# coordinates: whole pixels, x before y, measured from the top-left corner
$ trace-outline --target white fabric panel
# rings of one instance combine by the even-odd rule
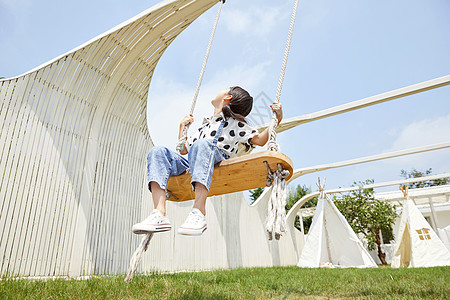
[[[305,244],[302,250],[300,258],[297,265],[300,267],[307,267],[311,268],[318,267],[320,264],[321,260],[325,259],[327,262],[329,258],[323,258],[322,250],[324,241],[323,231],[324,223],[323,225],[324,213],[324,203],[323,199],[320,199],[317,204],[316,211],[313,217],[312,223],[309,230]]]

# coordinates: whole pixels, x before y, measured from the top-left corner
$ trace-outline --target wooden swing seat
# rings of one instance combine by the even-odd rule
[[[278,163],[281,163],[284,169],[289,170],[290,174],[286,181],[293,175],[293,165],[291,159],[284,154],[272,151],[263,151],[229,159],[222,161],[215,168],[213,174],[212,183],[209,191],[208,196],[220,195],[258,188],[266,186],[266,180],[268,173],[267,167],[264,162],[267,162],[273,172],[278,168]],[[189,171],[177,176],[170,176],[167,188],[170,193],[170,198],[167,200],[180,202],[194,199],[195,195],[192,189],[191,180]]]

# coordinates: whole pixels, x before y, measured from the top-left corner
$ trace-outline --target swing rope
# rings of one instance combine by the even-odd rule
[[[210,38],[206,53],[204,59],[202,67],[198,81],[196,90],[193,99],[190,110],[190,114],[193,114],[196,103],[201,86],[204,74],[206,69],[207,63],[214,38],[218,22],[220,18],[222,7],[226,0],[220,0],[220,3],[216,18]],[[186,142],[189,125],[185,126],[185,127],[182,135],[178,141],[176,148],[176,150],[179,154],[183,150],[185,142]]]
[[[275,101],[273,102],[279,103],[280,101],[282,88],[284,80],[290,49],[293,32],[297,13],[299,0],[295,0],[294,6],[289,29],[287,41],[286,43],[284,55],[277,89]],[[276,141],[276,130],[278,123],[275,112],[273,113],[269,131],[269,140],[267,146],[267,150],[279,152],[279,147]]]
[[[268,233],[269,240],[272,240],[274,234],[276,240],[278,240],[285,231],[286,233],[286,214],[285,210],[286,200],[286,179],[289,175],[289,171],[283,170],[281,164],[278,164],[278,169],[274,172],[271,171],[267,164],[268,172],[267,187],[272,183],[272,189],[268,205],[268,214],[266,222],[266,230]],[[299,0],[295,0],[294,6],[293,10],[283,59],[282,66],[277,89],[275,102],[280,103],[281,94],[290,48],[294,27]],[[280,152],[280,148],[276,140],[276,129],[278,125],[278,120],[275,112],[273,113],[271,123],[269,127],[269,138],[267,146],[267,150],[271,151]]]
[[[146,234],[142,239],[140,244],[134,253],[130,261],[130,267],[126,277],[124,281],[126,282],[130,282],[133,278],[133,276],[139,265],[142,258],[143,253],[147,250],[150,242],[153,236],[153,232]]]
[[[150,232],[143,237],[140,244],[134,253],[130,261],[130,267],[126,277],[124,281],[128,282],[132,280],[133,276],[139,265],[142,258],[143,253],[147,250],[150,242],[153,236],[153,232]],[[226,0],[219,0],[220,4],[207,49],[205,57],[203,63],[201,72],[198,81],[196,90],[191,106],[190,113],[192,114],[194,110],[203,78],[212,44],[217,26],[221,13],[222,7]],[[187,138],[188,125],[184,130],[181,138],[180,138],[176,147],[176,151],[179,153],[183,150],[184,144]]]
[[[271,241],[274,234],[277,241],[286,230],[286,216],[285,212],[286,196],[286,179],[289,175],[289,171],[283,169],[281,164],[278,164],[278,169],[274,172],[271,171],[269,166],[266,164],[268,171],[267,182],[267,186],[272,185],[272,190],[268,205],[268,215],[266,223],[266,229],[269,235]],[[283,61],[276,96],[275,102],[279,103],[289,54],[291,41],[295,22],[297,9],[299,0],[295,0]],[[153,232],[145,235],[132,257],[130,263],[130,268],[125,279],[126,282],[131,281],[135,272],[139,265],[143,254],[148,248],[150,242],[153,236]],[[220,4],[210,39],[195,93],[191,106],[190,113],[193,113],[196,103],[206,67],[215,33],[223,5],[226,0],[220,0]],[[267,150],[279,152],[279,147],[276,141],[276,130],[278,123],[275,112],[272,116],[272,121],[269,130],[269,138]],[[189,126],[186,126],[181,137],[178,141],[176,149],[179,154],[182,151],[187,137],[187,133]]]

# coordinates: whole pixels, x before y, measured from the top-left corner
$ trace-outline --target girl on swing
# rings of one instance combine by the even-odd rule
[[[248,150],[255,145],[264,146],[268,140],[269,136],[268,127],[261,134],[248,125],[245,118],[251,111],[253,103],[253,99],[247,91],[240,87],[236,86],[219,92],[211,102],[214,108],[214,115],[205,119],[203,123],[193,135],[188,138],[180,154],[160,145],[152,148],[148,155],[148,180],[154,204],[154,210],[146,219],[132,227],[132,232],[136,234],[146,234],[150,232],[161,232],[170,230],[172,227],[169,220],[166,216],[166,192],[169,175],[180,175],[190,168],[191,182],[195,195],[193,208],[183,225],[179,226],[178,233],[185,235],[200,235],[207,229],[205,205],[213,174],[214,166],[221,161],[232,157],[237,154],[239,144],[244,144]],[[185,127],[195,121],[190,113],[180,122],[179,137],[180,139]],[[270,105],[280,124],[283,115],[281,104],[275,103]],[[180,155],[188,154],[187,159]]]

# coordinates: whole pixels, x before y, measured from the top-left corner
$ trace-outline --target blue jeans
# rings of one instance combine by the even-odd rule
[[[191,183],[194,190],[194,182],[198,182],[202,184],[209,190],[215,165],[221,161],[230,157],[220,149],[211,141],[204,139],[198,139],[191,147],[188,153],[188,159],[165,147],[161,146],[156,146],[152,148],[147,157],[148,165],[147,165],[149,188],[150,190],[150,182],[155,181],[162,189],[167,191],[167,183],[170,175],[179,175],[190,169],[191,177]]]

